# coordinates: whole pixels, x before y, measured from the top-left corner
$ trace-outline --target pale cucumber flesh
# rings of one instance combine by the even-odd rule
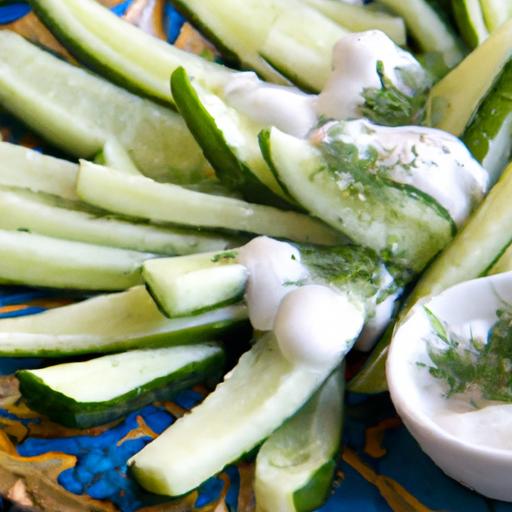
[[[242,299],[248,277],[246,268],[230,258],[217,257],[216,253],[210,253],[182,257],[154,260],[154,264],[149,264],[143,267],[143,277],[151,294],[164,313],[171,318],[181,316],[195,314],[224,305],[236,302]]]
[[[476,113],[479,106],[485,98],[512,55],[512,20],[505,24],[472,52],[456,67],[434,86],[430,92],[426,107],[427,117],[426,121],[429,125],[449,132],[460,137]],[[479,73],[474,73],[477,68]]]
[[[78,171],[78,165],[67,161],[43,154],[37,151],[18,145],[0,141],[0,186],[25,188],[34,192],[41,192],[71,200],[78,200],[75,190]]]
[[[72,355],[92,353],[110,353],[133,349],[164,347],[194,343],[213,339],[244,324],[247,318],[246,307],[235,305],[192,317],[169,320],[160,311],[142,285],[123,292],[98,296],[79,303],[50,310],[39,314],[0,320],[0,355],[8,357],[63,357]]]
[[[156,38],[142,31],[121,19],[95,0],[31,0],[32,5],[39,18],[43,21],[57,38],[79,59],[92,66],[109,79],[118,82],[121,86],[132,89],[138,93],[155,98],[165,104],[173,102],[169,86],[169,77],[178,66],[185,66],[190,73],[211,81],[221,80],[230,73],[228,69],[203,59],[195,54],[189,53]]]
[[[211,394],[189,414],[181,418],[154,441],[129,460],[132,472],[141,485],[152,492],[174,496],[181,495],[198,487],[201,483],[256,446],[298,410],[318,388],[331,372],[333,367],[313,370],[303,366],[296,366],[287,361],[281,354],[273,335],[267,335],[256,343],[251,350],[243,355],[229,377]],[[243,389],[243,401],[239,398]]]
[[[86,71],[61,60],[27,41],[20,36],[7,30],[1,30],[0,35],[0,104],[48,140],[68,153],[78,157],[92,158],[100,151],[107,140],[114,137],[121,143],[139,169],[145,174],[161,180],[191,182],[204,178],[208,172],[207,165],[198,146],[180,116],[176,113],[152,102],[134,95]]]
[[[311,400],[295,415],[269,437],[261,447],[257,455],[254,486],[257,509],[263,512],[295,512],[316,509],[321,506],[329,494],[336,463],[334,459],[341,442],[343,415],[344,387],[344,376],[342,370],[336,370]]]
[[[142,279],[141,273],[143,262],[155,255],[145,253],[58,239],[21,231],[12,231],[0,230],[0,279],[15,284],[60,288],[107,291],[122,290],[141,283]]]
[[[435,202],[422,199],[419,194],[393,185],[382,186],[369,184],[364,187],[364,202],[357,195],[344,193],[339,187],[335,176],[330,172],[321,152],[307,141],[287,135],[274,128],[261,134],[260,139],[262,150],[278,178],[292,196],[310,212],[361,245],[369,247],[406,268],[419,271],[452,239],[452,224],[450,219],[439,214],[435,207]]]
[[[221,250],[237,245],[237,240],[225,235],[151,225],[147,223],[131,222],[116,217],[104,211],[95,209],[79,202],[63,200],[54,196],[33,193],[25,190],[0,188],[0,229],[25,231],[68,240],[167,255],[177,255],[214,250]]]
[[[54,421],[70,427],[84,428],[108,422],[156,400],[169,400],[176,392],[209,379],[213,382],[223,369],[224,357],[221,346],[211,343],[196,345],[156,349],[135,350],[81,362],[65,363],[38,370],[24,370],[17,372],[16,376],[20,382],[20,391],[31,408],[45,415]]]
[[[77,192],[84,201],[109,211],[158,222],[209,228],[217,228],[247,232],[285,238],[296,241],[332,245],[339,241],[338,234],[319,221],[300,213],[284,211],[271,207],[249,203],[236,199],[211,195],[193,191],[171,184],[161,184],[144,177],[132,176],[87,162],[82,161],[77,186]],[[112,194],[111,190],[116,190],[116,194]]]

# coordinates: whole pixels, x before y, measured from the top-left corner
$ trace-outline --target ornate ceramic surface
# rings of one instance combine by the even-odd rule
[[[127,475],[126,460],[204,396],[204,390],[197,388],[181,394],[173,403],[157,403],[135,412],[122,421],[85,431],[65,429],[33,413],[20,401],[15,379],[9,376],[17,368],[42,366],[43,360],[0,360],[0,410],[0,494],[6,497],[0,509],[7,509],[12,502],[42,510],[156,511],[248,512],[254,509],[251,487],[252,465],[247,463],[227,468],[220,476],[211,479],[185,498],[172,501],[146,493]],[[406,512],[413,511],[442,510],[457,512],[512,511],[512,506],[484,499],[448,478],[425,456],[397,418],[386,394],[369,398],[349,396],[346,414],[345,434],[332,495],[322,512],[385,511]],[[162,0],[103,1],[119,15],[137,25],[142,18],[141,13],[149,8],[151,22],[142,27],[157,37],[166,38],[182,47],[212,55],[212,50],[188,25],[182,26],[183,19]],[[74,297],[23,288],[0,287],[0,318],[35,313],[70,302]],[[65,54],[61,47],[38,22],[24,3],[0,2],[0,23]],[[0,125],[4,139],[45,150],[44,146],[6,115],[0,113]]]

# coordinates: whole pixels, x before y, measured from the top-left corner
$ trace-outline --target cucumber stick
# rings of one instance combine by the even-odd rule
[[[426,0],[378,0],[380,4],[384,5],[403,18],[413,37],[424,52],[438,52],[442,55],[447,66],[450,68],[457,64],[464,56],[461,45],[452,29]]]
[[[67,240],[160,254],[164,254],[169,256],[225,249],[236,245],[236,239],[219,234],[157,226],[145,223],[135,223],[116,218],[105,212],[75,201],[67,201],[57,197],[18,189],[9,189],[0,187],[0,229],[17,231],[21,230]]]
[[[494,31],[512,17],[512,2],[509,0],[480,0],[486,23],[490,31]]]
[[[70,288],[88,290],[123,290],[142,282],[141,271],[143,262],[155,256],[151,254],[58,239],[21,231],[12,231],[0,230],[0,280],[14,284],[60,288]]]
[[[193,317],[170,320],[162,315],[143,286],[139,286],[123,292],[98,296],[82,302],[54,309],[38,314],[0,320],[0,355],[7,357],[64,357],[82,354],[119,352],[132,349],[155,348],[197,343],[216,338],[245,324],[247,317],[246,308],[238,305],[226,307]]]
[[[280,181],[291,195],[310,212],[360,244],[393,259],[396,263],[416,271],[421,271],[425,266],[452,238],[453,228],[451,220],[436,209],[433,200],[429,201],[416,191],[391,183],[362,183],[364,198],[340,189],[335,173],[329,172],[328,165],[319,149],[305,140],[290,136],[274,128],[261,134],[260,143],[264,155]]]
[[[227,186],[233,189],[242,191],[247,200],[282,205],[292,202],[291,198],[285,193],[269,169],[260,152],[257,139],[259,131],[264,127],[257,124],[242,113],[238,112],[223,101],[221,91],[216,89],[212,92],[201,85],[198,80],[191,80],[185,69],[179,68],[172,75],[171,86],[177,107],[208,160],[214,168],[219,179]]]
[[[496,82],[485,98],[463,135],[462,140],[475,157],[489,173],[491,184],[495,183],[509,160],[512,150],[512,61],[508,61]]]
[[[152,102],[138,97],[86,71],[61,60],[12,32],[3,29],[0,33],[0,104],[62,150],[77,157],[93,158],[102,148],[105,142],[114,136],[123,145],[136,165],[144,174],[163,180],[192,182],[204,177],[208,167],[201,152],[180,116],[176,113]]]
[[[82,362],[65,363],[37,370],[20,370],[16,375],[20,383],[20,391],[31,409],[43,414],[56,422],[71,428],[87,428],[111,421],[156,400],[168,400],[177,392],[206,380],[212,381],[221,376],[224,364],[223,350],[218,344],[204,344],[155,349],[135,350],[119,354],[109,355]]]
[[[105,165],[120,171],[126,172],[127,174],[138,175],[142,174],[136,166],[128,153],[117,139],[111,138],[105,143],[101,152],[96,157],[94,161],[99,164]]]
[[[110,211],[157,222],[164,222],[199,227],[218,228],[242,231],[322,244],[335,244],[339,239],[338,234],[319,221],[300,213],[285,211],[266,206],[248,203],[237,199],[211,195],[193,191],[171,184],[162,184],[145,177],[132,176],[82,160],[77,185],[78,195],[86,202]]]
[[[467,44],[472,48],[479,46],[490,34],[485,22],[480,0],[452,0],[452,5],[457,24],[462,36]]]
[[[154,299],[166,316],[173,318],[186,315],[196,314],[239,301],[243,297],[248,276],[247,270],[244,266],[234,263],[230,251],[227,258],[222,254],[210,253],[188,256],[155,260],[153,265],[146,265],[143,269],[143,277],[149,291]]]
[[[343,27],[354,32],[360,32],[370,30],[380,30],[388,35],[398,46],[406,46],[406,28],[403,18],[389,14],[380,10],[373,9],[369,6],[347,3],[335,0],[304,0],[307,4],[316,9]]]
[[[262,512],[299,512],[315,510],[321,506],[329,495],[336,465],[336,456],[341,443],[343,415],[344,376],[342,370],[336,370],[311,400],[294,416],[268,438],[262,446],[257,455],[254,487],[257,509]]]
[[[411,307],[421,299],[438,294],[455,284],[485,275],[489,272],[497,272],[506,266],[506,260],[499,261],[501,256],[507,251],[512,241],[512,211],[510,207],[510,199],[512,192],[512,164],[505,171],[500,179],[452,242],[432,264],[416,285],[399,317],[403,319]],[[385,363],[391,336],[386,336],[375,348],[365,365],[351,382],[349,387],[352,391],[366,393],[377,393],[387,389],[385,374]]]
[[[42,192],[70,200],[78,200],[75,190],[78,171],[78,165],[64,160],[49,156],[25,147],[5,142],[0,142],[0,186],[25,188],[34,192]]]
[[[239,62],[245,67],[254,69],[259,75],[270,81],[284,83],[283,77],[308,90],[320,90],[325,83],[330,72],[332,48],[338,39],[348,32],[342,27],[316,10],[299,0],[219,0],[213,2],[203,2],[199,0],[173,0],[174,4],[177,8],[230,58]]]
[[[189,414],[181,418],[154,441],[128,461],[134,476],[144,488],[152,492],[177,496],[193,490],[204,481],[255,447],[302,407],[325,380],[340,361],[333,361],[330,368],[314,369],[288,362],[281,353],[272,334],[268,334],[259,340],[250,351],[245,353],[227,379],[197,407]]]
[[[447,131],[457,136],[461,136],[470,122],[512,55],[512,20],[502,26],[477,48],[470,53],[464,60],[432,88],[426,105],[427,123],[431,126]]]
[[[184,66],[193,76],[200,76],[212,82],[223,79],[229,73],[228,69],[203,59],[195,54],[189,53],[153,37],[121,19],[95,0],[31,0],[30,2],[37,15],[71,53],[103,74],[110,80],[145,96],[152,97],[166,104],[173,101],[169,88],[169,77],[177,67]]]
[[[150,292],[164,313],[170,317],[186,314],[195,314],[241,298],[244,294],[248,276],[246,268],[238,263],[238,250],[229,250],[224,252],[200,254],[171,258],[163,258],[145,261],[143,268],[143,277]],[[374,252],[359,246],[347,244],[337,247],[294,245],[300,251],[301,261],[309,276],[306,283],[327,285],[351,296],[352,300],[365,303],[368,316],[373,316],[375,305],[390,295],[395,295],[402,286],[403,276],[392,276]]]

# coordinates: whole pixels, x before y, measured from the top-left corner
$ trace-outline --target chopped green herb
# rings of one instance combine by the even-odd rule
[[[433,365],[428,367],[430,373],[433,377],[445,381],[448,386],[447,397],[460,393],[472,392],[472,396],[479,395],[482,399],[512,402],[512,307],[507,305],[496,312],[497,320],[490,330],[488,339],[484,340],[473,337],[467,340],[449,330],[448,326],[440,320],[430,311],[426,309],[434,335],[434,340],[429,340],[428,347],[428,353]]]
[[[212,262],[215,263],[219,262],[223,260],[231,260],[236,259],[238,255],[237,251],[225,251],[214,255],[211,259]]]
[[[427,87],[420,88],[416,94],[410,96],[401,91],[384,73],[384,66],[382,61],[378,61],[377,66],[377,71],[381,84],[381,88],[366,88],[363,92],[363,97],[365,102],[361,110],[363,115],[377,124],[388,126],[393,126],[416,125],[421,124],[424,114],[424,107],[426,100]],[[412,89],[417,90],[417,81],[412,79],[409,73],[403,72],[404,82],[411,82]]]

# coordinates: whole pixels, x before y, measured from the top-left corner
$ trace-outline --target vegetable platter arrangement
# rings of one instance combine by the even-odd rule
[[[36,510],[125,510],[306,512],[316,510],[508,510],[512,495],[510,430],[512,393],[512,212],[509,199],[512,189],[512,103],[511,99],[512,7],[510,0],[377,0],[370,2],[331,0],[184,0],[160,1],[32,0],[0,3],[0,102],[3,140],[0,144],[0,363],[0,492],[6,499]]]

